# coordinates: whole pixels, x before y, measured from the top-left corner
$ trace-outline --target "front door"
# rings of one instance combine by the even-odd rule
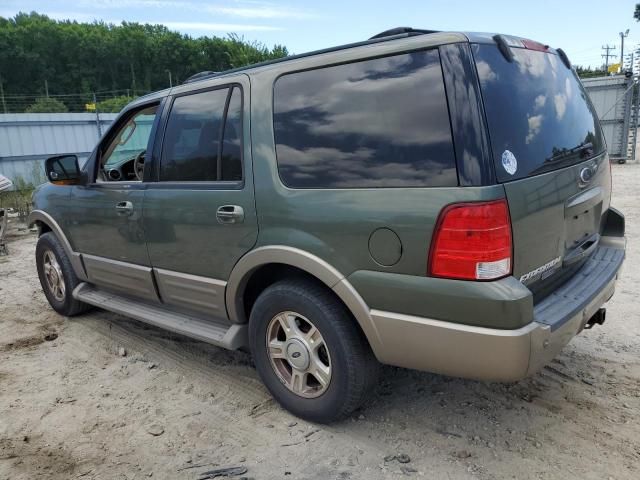
[[[90,178],[87,184],[74,187],[71,193],[69,215],[67,223],[74,250],[81,254],[90,282],[105,288],[148,300],[158,300],[153,283],[145,241],[142,218],[145,183],[143,179],[145,153],[150,143],[152,129],[158,108],[158,104],[151,104],[137,109],[126,115],[113,127],[89,161],[96,164],[87,166]]]
[[[149,255],[162,301],[173,308],[192,311],[214,318],[225,318],[224,291],[227,280],[234,265],[256,242],[258,233],[249,142],[249,83],[247,77],[243,75],[226,84],[203,90],[178,94],[166,104],[169,111],[163,138],[162,150],[155,169],[158,181],[149,184],[145,194],[143,221]]]

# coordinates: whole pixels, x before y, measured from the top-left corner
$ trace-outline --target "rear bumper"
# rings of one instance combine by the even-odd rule
[[[575,276],[551,295],[534,307],[534,321],[518,329],[504,330],[465,325],[378,310],[371,310],[372,320],[381,342],[375,352],[380,361],[388,364],[460,377],[494,381],[515,381],[534,373],[547,363],[577,334],[583,329],[585,324],[614,293],[615,285],[625,254],[624,237],[604,237],[598,249]]]

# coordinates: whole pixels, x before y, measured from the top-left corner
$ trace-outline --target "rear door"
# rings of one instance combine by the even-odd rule
[[[511,47],[512,59],[508,60],[495,44],[473,44],[472,49],[480,80],[497,180],[504,186],[512,219],[514,250],[514,275],[530,288],[538,299],[572,275],[584,262],[597,245],[602,218],[609,206],[611,182],[610,167],[598,119],[584,89],[573,70],[567,67],[556,52],[529,41],[535,49]]]
[[[149,184],[146,191],[143,217],[148,251],[162,301],[167,305],[216,317],[225,317],[224,294],[226,282],[234,265],[256,242],[258,229],[255,210],[253,180],[251,165],[251,150],[248,145],[249,131],[249,81],[243,74],[228,83],[200,90],[179,92],[170,102],[160,153],[155,159],[157,181]]]

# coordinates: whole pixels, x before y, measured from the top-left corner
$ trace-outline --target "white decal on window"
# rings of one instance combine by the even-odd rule
[[[502,164],[505,171],[511,175],[515,174],[517,170],[517,162],[516,158],[513,153],[508,150],[505,150],[502,155]]]

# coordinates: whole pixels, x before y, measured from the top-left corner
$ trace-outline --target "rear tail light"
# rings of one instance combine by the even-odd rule
[[[441,212],[432,238],[428,269],[429,276],[467,280],[491,280],[510,275],[512,267],[512,243],[511,226],[507,202],[503,199],[498,201],[454,204],[445,207]]]

